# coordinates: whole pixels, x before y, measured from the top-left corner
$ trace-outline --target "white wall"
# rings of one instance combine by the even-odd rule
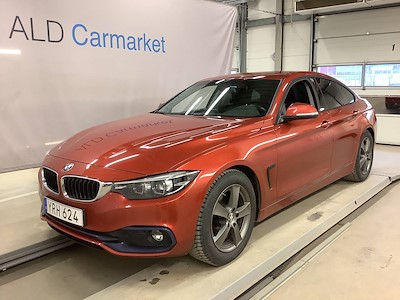
[[[283,7],[284,9],[284,15],[289,15],[294,14],[294,0],[285,0],[283,1],[284,7]]]
[[[377,129],[377,143],[386,144],[396,145],[400,145],[400,134],[399,130],[400,120],[400,115],[377,114],[377,121],[378,124]]]
[[[309,70],[310,36],[310,21],[303,21],[283,24],[283,43],[282,70]],[[275,25],[266,25],[258,27],[251,27],[248,29],[247,54],[247,71],[251,72],[264,71],[275,71],[274,63],[275,47]],[[257,0],[248,2],[249,12],[249,20],[255,20],[267,18],[275,18],[276,14],[276,0]],[[292,0],[284,0],[284,14],[289,15],[293,14],[293,4]]]
[[[368,87],[364,89],[358,88],[356,87],[352,89],[361,96],[368,96],[372,97],[377,96],[396,95],[400,95],[400,89],[396,88],[374,88]]]
[[[248,1],[248,19],[251,20],[263,19],[266,18],[275,17],[275,16],[276,8],[276,1],[274,0],[251,0],[253,1]],[[268,13],[271,12],[273,13]]]
[[[310,24],[311,20],[297,22],[285,23],[283,27],[283,50],[282,69],[285,71],[291,71],[295,70],[302,71],[309,71],[310,41],[310,33],[311,26]],[[293,0],[284,0],[284,15],[289,16],[294,14]]]
[[[290,23],[285,23],[283,29],[283,54],[282,65],[283,70],[288,71],[309,71],[310,41],[310,20],[305,20],[307,21],[302,21]]]
[[[275,25],[265,25],[267,26],[253,27],[248,28],[247,33],[247,71],[251,72],[274,71],[274,62],[273,58],[275,50]],[[255,20],[275,17],[275,14],[269,13],[267,12],[276,12],[276,2],[274,1],[262,0],[248,1],[248,20]]]
[[[273,58],[275,51],[275,25],[268,25],[257,27],[249,28],[247,32],[247,72],[274,71],[274,62]]]

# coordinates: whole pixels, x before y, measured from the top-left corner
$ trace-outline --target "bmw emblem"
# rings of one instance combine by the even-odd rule
[[[63,169],[64,172],[66,172],[70,170],[74,167],[74,163],[71,162],[71,163],[66,164]]]

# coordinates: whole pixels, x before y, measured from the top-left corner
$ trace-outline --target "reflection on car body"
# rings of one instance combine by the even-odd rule
[[[356,181],[364,181],[371,171],[375,134],[376,115],[370,104],[341,83],[326,75],[310,72],[239,74],[207,79],[194,84],[151,113],[109,123],[84,130],[52,149],[44,159],[39,176],[43,220],[56,230],[86,244],[101,248],[118,255],[138,257],[178,256],[188,254],[211,265],[224,265],[239,256],[249,239],[255,222],[261,221],[281,209],[340,178]]]

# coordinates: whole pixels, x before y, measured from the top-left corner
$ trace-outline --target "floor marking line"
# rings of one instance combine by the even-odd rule
[[[14,196],[2,199],[0,199],[0,203],[6,202],[12,200],[20,198],[27,196],[33,195],[38,193],[36,190],[35,192],[31,192],[27,193]]]

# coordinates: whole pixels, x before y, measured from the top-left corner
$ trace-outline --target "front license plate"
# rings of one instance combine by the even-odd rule
[[[77,208],[66,205],[45,197],[44,199],[46,210],[48,214],[66,222],[83,227],[84,225],[84,214],[82,209]]]

